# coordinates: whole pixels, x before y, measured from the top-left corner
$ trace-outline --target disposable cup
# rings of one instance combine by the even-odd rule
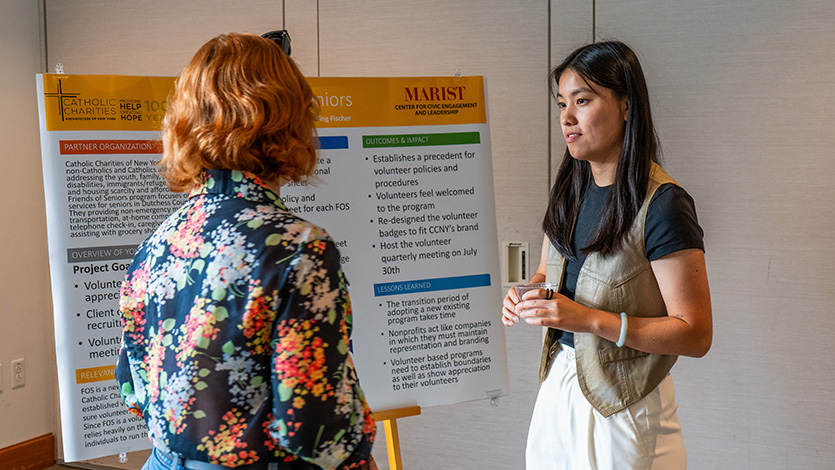
[[[515,285],[514,287],[521,301],[523,294],[531,290],[545,290],[549,289],[555,293],[558,292],[558,286],[556,283],[541,282],[537,283],[531,283],[527,284]]]

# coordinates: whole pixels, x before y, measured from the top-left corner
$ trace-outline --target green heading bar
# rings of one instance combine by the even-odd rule
[[[468,144],[480,144],[480,132],[462,132],[460,133],[418,134],[392,135],[377,135],[363,136],[363,148],[402,147],[427,146],[455,145]]]

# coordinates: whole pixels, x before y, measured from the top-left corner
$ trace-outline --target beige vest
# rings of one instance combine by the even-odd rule
[[[597,251],[589,254],[580,270],[574,299],[579,303],[592,308],[615,313],[624,312],[631,317],[658,317],[667,315],[666,308],[655,277],[645,254],[644,228],[649,204],[659,185],[676,182],[657,165],[653,163],[646,197],[638,214],[619,251],[609,256],[601,256]],[[592,406],[604,416],[610,416],[646,396],[663,380],[677,360],[677,356],[651,354],[626,347],[618,348],[613,342],[589,333],[574,333],[577,376],[581,390]],[[540,382],[544,380],[560,345],[556,340],[558,331],[548,328],[544,343],[539,374]],[[566,261],[551,245],[547,261],[546,281],[563,284]]]

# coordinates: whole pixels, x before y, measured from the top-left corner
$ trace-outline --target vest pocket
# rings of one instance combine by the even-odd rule
[[[627,360],[648,356],[650,354],[645,352],[626,347],[621,348],[609,348],[598,350],[598,357],[601,364]]]

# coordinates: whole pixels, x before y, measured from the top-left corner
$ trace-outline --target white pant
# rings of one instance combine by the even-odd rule
[[[526,470],[629,470],[646,469],[677,470],[686,468],[686,455],[678,416],[673,383],[669,375],[647,396],[625,409],[606,418],[594,409],[582,393],[576,375],[574,350],[563,345],[554,360],[549,375],[540,387],[529,429],[526,453]]]

